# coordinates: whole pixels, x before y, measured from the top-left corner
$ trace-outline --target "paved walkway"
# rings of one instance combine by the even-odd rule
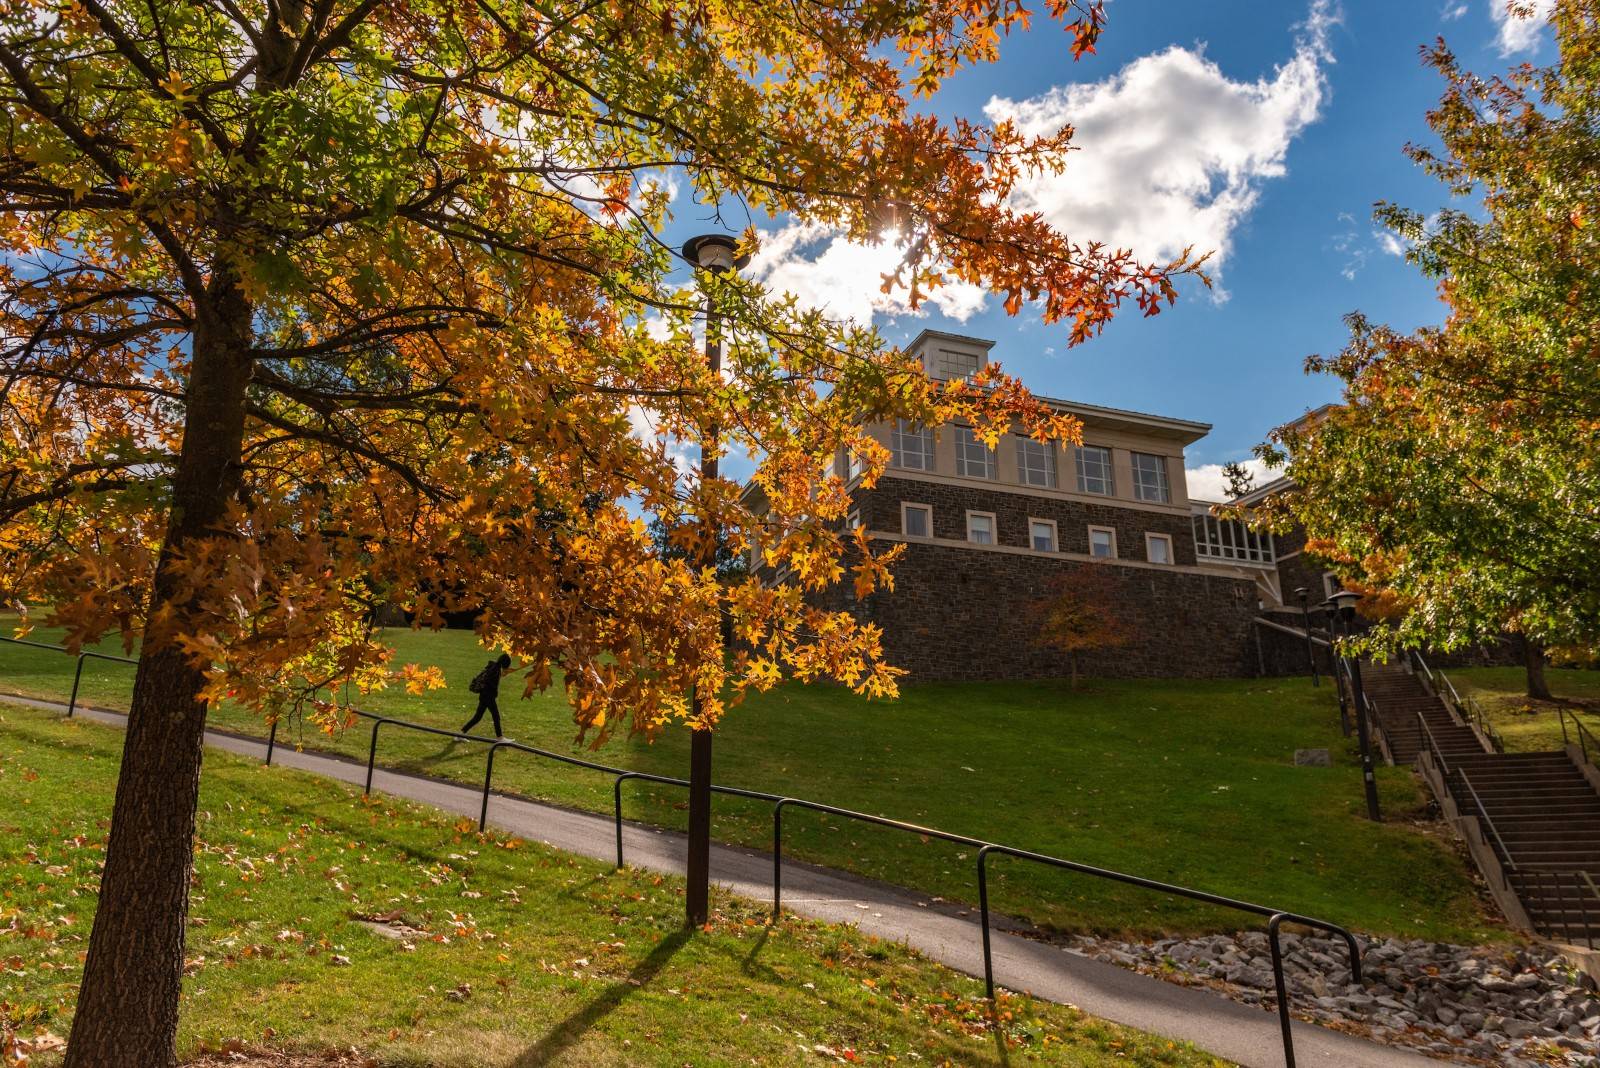
[[[1058,1003],[1071,1004],[1092,1015],[1174,1039],[1186,1040],[1216,1055],[1252,1068],[1276,1068],[1284,1063],[1277,1015],[1199,989],[1182,987],[1017,935],[993,930],[995,977],[1000,985]],[[798,914],[830,922],[853,924],[866,933],[907,945],[961,972],[982,977],[981,932],[975,918],[942,909],[924,895],[794,861],[784,862],[784,907]],[[566,851],[604,860],[615,859],[615,824],[610,817],[491,794],[488,821],[497,828]],[[1440,1061],[1298,1021],[1293,1030],[1298,1064],[1354,1068],[1422,1068]],[[468,786],[388,771],[378,768],[373,789],[477,819],[482,793]],[[771,856],[714,844],[711,859],[712,879],[732,892],[757,900],[771,900]],[[625,822],[624,849],[628,864],[669,874],[682,874],[685,849],[682,835]],[[343,758],[278,746],[273,763],[362,786],[366,767]],[[264,758],[265,742],[208,730],[209,746],[259,760]],[[82,718],[121,726],[123,715],[79,708]],[[9,702],[65,712],[65,704],[6,697]]]

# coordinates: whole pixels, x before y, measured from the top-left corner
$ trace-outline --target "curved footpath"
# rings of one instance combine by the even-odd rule
[[[1088,1014],[1192,1044],[1213,1054],[1252,1068],[1276,1068],[1284,1063],[1277,1015],[1200,989],[1182,987],[1002,930],[1005,920],[995,916],[993,951],[997,984],[1050,1001],[1074,1005]],[[792,860],[784,861],[784,908],[826,922],[855,924],[864,933],[911,946],[928,957],[972,976],[983,975],[980,929],[975,919],[941,907],[925,895]],[[573,853],[604,860],[615,859],[615,823],[608,817],[491,793],[488,822],[499,829]],[[1422,1068],[1442,1062],[1418,1054],[1299,1021],[1293,1025],[1297,1063],[1352,1068]],[[373,789],[476,819],[483,795],[469,786],[377,768]],[[771,901],[771,855],[713,844],[711,878],[735,894]],[[677,876],[684,872],[684,836],[643,825],[624,823],[625,857],[630,865]],[[310,772],[357,785],[363,785],[366,767],[344,758],[278,746],[273,765]],[[265,742],[208,730],[208,746],[261,760],[265,753]],[[122,726],[123,715],[79,707],[77,715],[101,723]],[[64,713],[65,704],[6,696],[4,701]]]

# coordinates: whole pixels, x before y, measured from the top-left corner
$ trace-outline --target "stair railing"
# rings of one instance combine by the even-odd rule
[[[1469,694],[1464,700],[1449,677],[1443,671],[1435,672],[1429,667],[1419,651],[1411,650],[1411,654],[1425,676],[1430,692],[1444,702],[1455,718],[1474,727],[1493,752],[1504,753],[1505,749],[1503,740],[1477,701]]]
[[[1419,679],[1431,696],[1438,696],[1435,675],[1418,650],[1411,649],[1407,651],[1409,661],[1414,665],[1413,674],[1418,676],[1418,669],[1421,669]]]
[[[1456,697],[1457,706],[1464,711],[1464,716],[1487,740],[1495,753],[1505,753],[1505,748],[1503,739],[1477,700],[1470,694],[1464,699]],[[1449,688],[1453,694],[1455,693],[1453,685]]]
[[[1386,764],[1390,766],[1395,766],[1395,759],[1385,732],[1382,726],[1382,721],[1376,704],[1368,694],[1364,692],[1363,697],[1369,730],[1381,753]]]
[[[1458,767],[1456,773],[1468,790],[1481,821],[1480,830],[1480,838],[1483,833],[1481,827],[1486,826],[1498,847],[1500,855],[1504,862],[1502,869],[1503,885],[1509,890],[1509,872],[1517,870],[1517,866],[1497,827],[1494,823],[1465,770]]]
[[[1595,913],[1600,911],[1600,886],[1597,886],[1595,878],[1585,869],[1576,873],[1584,886],[1580,888],[1579,899],[1585,939],[1588,948],[1592,950],[1596,948],[1595,937]],[[1586,897],[1580,892],[1585,886],[1590,894]],[[1590,905],[1592,899],[1596,907],[1592,912]]]
[[[1600,757],[1600,741],[1574,713],[1564,708],[1557,708],[1562,730],[1564,747],[1571,745],[1567,727],[1567,718],[1571,717],[1584,762],[1592,767],[1596,766],[1596,757]],[[1594,748],[1594,756],[1589,752],[1592,744]]]
[[[1415,711],[1427,742],[1428,747],[1435,761],[1439,765],[1446,780],[1451,773],[1451,769],[1439,746],[1423,711],[1419,708]]]

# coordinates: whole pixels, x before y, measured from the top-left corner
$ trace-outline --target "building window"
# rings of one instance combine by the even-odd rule
[[[1113,489],[1111,454],[1108,448],[1084,445],[1076,448],[1076,461],[1078,492],[1102,495],[1112,495]]]
[[[1088,530],[1090,553],[1091,557],[1113,559],[1117,557],[1116,533],[1113,528],[1090,526]]]
[[[847,463],[846,476],[847,480],[852,480],[861,475],[864,468],[864,461],[862,456],[852,450],[846,450]]]
[[[995,473],[995,453],[976,434],[970,427],[955,427],[956,473],[968,477],[993,478]]]
[[[978,372],[981,358],[978,354],[946,350],[939,350],[937,356],[936,377],[947,379],[967,379]]]
[[[1135,498],[1139,500],[1165,503],[1169,503],[1171,498],[1170,489],[1165,458],[1157,455],[1136,452],[1131,454]]]
[[[1192,519],[1197,556],[1202,559],[1267,564],[1274,563],[1275,553],[1272,535],[1251,530],[1245,523],[1237,520],[1221,520],[1209,514],[1195,514]]]
[[[1171,537],[1164,534],[1146,533],[1145,538],[1146,543],[1147,561],[1153,564],[1168,565],[1175,563]]]
[[[1331,598],[1343,589],[1343,584],[1337,574],[1331,571],[1325,571],[1322,576],[1325,598]]]
[[[993,513],[967,511],[967,541],[976,544],[991,545],[996,544],[996,521]]]
[[[934,470],[934,448],[933,433],[930,428],[917,427],[905,420],[896,420],[891,435],[891,447],[893,464],[898,467],[917,470],[930,471]]]
[[[1058,485],[1055,449],[1052,442],[1039,442],[1030,438],[1019,437],[1017,451],[1019,476],[1022,483],[1026,485],[1050,488],[1054,488]]]
[[[932,506],[902,501],[902,534],[908,537],[925,538],[932,538]]]
[[[1057,526],[1056,521],[1030,518],[1029,522],[1030,530],[1030,544],[1034,550],[1044,552],[1056,552],[1058,547]]]
[[[860,511],[853,511],[848,514],[846,519],[845,528],[852,531],[857,529],[862,526]]]

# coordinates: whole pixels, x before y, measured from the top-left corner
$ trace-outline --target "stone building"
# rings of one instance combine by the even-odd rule
[[[1041,444],[1014,432],[990,450],[965,426],[876,425],[869,431],[893,453],[890,467],[872,488],[865,487],[849,456],[837,456],[838,473],[848,480],[854,504],[848,523],[865,527],[875,540],[906,543],[906,553],[894,567],[895,588],[858,601],[842,586],[828,600],[882,626],[888,659],[918,679],[1057,677],[1069,673],[1068,656],[1038,642],[1044,600],[1089,568],[1111,589],[1125,644],[1079,655],[1080,671],[1100,676],[1240,676],[1262,670],[1254,618],[1282,604],[1273,539],[1209,515],[1209,505],[1187,499],[1184,450],[1209,432],[1210,424],[1066,401],[1049,401],[1083,424],[1083,445]],[[966,377],[985,365],[992,341],[925,330],[909,348],[936,378]]]

